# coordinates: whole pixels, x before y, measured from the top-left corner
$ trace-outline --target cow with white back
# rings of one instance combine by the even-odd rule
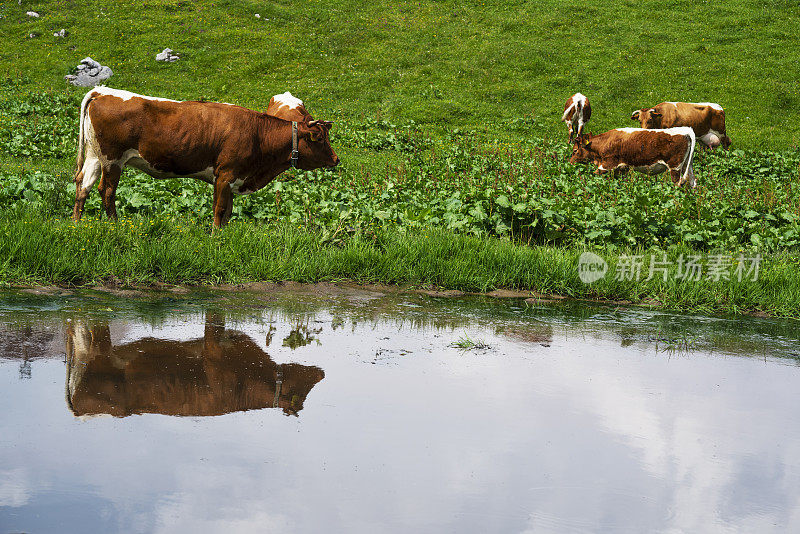
[[[302,100],[295,97],[288,91],[287,92],[273,96],[269,102],[266,114],[286,120],[299,122],[303,122],[307,119],[312,120],[314,119],[306,109]]]
[[[576,93],[567,100],[564,108],[564,112],[561,120],[567,124],[569,133],[569,143],[572,144],[575,136],[581,136],[585,125],[589,120],[591,116],[591,107],[587,98],[582,93]]]
[[[571,163],[592,162],[598,166],[596,173],[601,174],[611,171],[624,171],[631,169],[651,175],[658,174],[669,170],[673,183],[679,186],[688,181],[692,188],[697,186],[692,166],[695,144],[695,136],[693,130],[687,126],[668,129],[652,130],[637,128],[619,128],[596,135],[580,136],[576,141],[570,161]]]
[[[99,188],[106,214],[112,218],[116,217],[115,196],[122,170],[127,164],[157,178],[191,177],[213,184],[214,227],[223,227],[231,217],[233,194],[246,194],[259,190],[292,166],[305,170],[336,166],[340,161],[330,145],[328,133],[333,123],[305,118],[301,121],[286,120],[231,104],[208,102],[167,100],[104,87],[97,87],[88,92],[81,104],[77,166],[75,175],[76,197],[72,219],[80,220],[86,200],[94,184],[100,179]]]
[[[726,133],[725,118],[725,111],[719,104],[707,102],[699,103],[671,102],[663,102],[654,107],[637,110],[632,113],[631,119],[639,121],[641,128],[654,129],[664,129],[676,127],[692,127],[698,141],[703,145],[712,149],[721,145],[727,149],[732,142]]]

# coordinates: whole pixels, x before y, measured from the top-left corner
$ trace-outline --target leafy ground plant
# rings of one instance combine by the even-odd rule
[[[331,137],[337,149],[355,154],[334,171],[289,172],[257,193],[235,199],[233,217],[264,222],[284,221],[296,226],[321,230],[323,241],[338,244],[348,235],[373,235],[376,228],[389,226],[416,233],[427,227],[442,227],[457,233],[506,238],[529,244],[602,247],[607,249],[667,247],[685,244],[699,250],[798,250],[800,242],[800,149],[777,152],[735,150],[699,153],[695,163],[698,189],[675,188],[665,176],[648,176],[634,173],[618,178],[594,175],[591,168],[567,164],[568,147],[534,135],[523,141],[504,142],[477,131],[455,132],[443,139],[432,139],[414,123],[399,125],[370,119],[357,123],[339,121]],[[120,215],[210,217],[211,190],[207,184],[189,179],[159,180],[128,169],[122,180],[116,198]],[[71,158],[63,157],[53,170],[0,171],[0,200],[6,206],[40,204],[48,213],[69,215],[74,186],[70,182]],[[21,110],[12,123],[25,125],[53,122],[66,97],[56,94],[8,93],[2,107]],[[77,118],[72,118],[72,128],[55,128],[56,138],[24,138],[30,154],[74,154]],[[0,125],[0,151],[18,161],[39,159],[19,157],[16,142],[8,141],[20,127]],[[386,161],[377,169],[359,163],[361,153],[381,155]],[[85,207],[88,217],[102,214],[99,195],[93,194]],[[522,127],[510,121],[509,127]]]

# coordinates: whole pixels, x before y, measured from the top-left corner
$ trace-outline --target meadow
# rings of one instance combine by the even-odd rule
[[[0,57],[6,67],[0,87],[0,230],[7,238],[0,282],[81,284],[113,279],[127,283],[206,283],[268,279],[328,280],[344,279],[483,291],[503,287],[590,298],[656,302],[669,307],[710,311],[756,311],[797,316],[800,287],[800,158],[795,67],[800,51],[790,45],[800,9],[790,2],[555,3],[346,3],[164,2],[4,3],[0,8]],[[271,95],[288,89],[303,99],[315,117],[335,120],[330,140],[343,162],[336,170],[290,171],[258,193],[234,199],[234,229],[210,234],[210,186],[188,180],[159,181],[129,170],[123,176],[116,201],[125,225],[101,221],[98,194],[89,197],[86,224],[70,224],[79,101],[86,89],[66,88],[62,77],[87,54],[115,70],[110,86],[171,98],[222,100],[263,110]],[[695,163],[698,189],[675,188],[666,176],[627,175],[616,179],[595,175],[590,167],[569,165],[565,128],[559,121],[565,99],[579,89],[593,104],[592,131],[632,125],[630,110],[665,100],[716,101],[725,106],[733,150],[698,153]],[[765,254],[770,275],[753,285],[609,280],[585,286],[577,279],[576,258],[584,250],[597,251],[613,260],[633,254]],[[239,233],[231,260],[215,255],[187,263],[182,256]],[[129,252],[149,250],[180,230],[197,241],[172,254],[163,251],[135,260]],[[284,270],[285,255],[272,254],[272,267],[254,267],[246,255],[264,245],[299,254]],[[117,248],[94,250],[93,260],[58,258],[93,246],[92,239],[123,232],[129,237],[110,240]],[[182,54],[177,63],[159,64],[152,57],[166,45]],[[399,258],[402,250],[426,264],[438,266],[427,271]],[[509,259],[508,266],[485,259],[484,249]],[[61,27],[71,32],[65,39],[49,37]],[[307,245],[287,249],[286,235]],[[39,259],[19,242],[38,252],[56,245]],[[27,8],[41,12],[39,20],[24,16]],[[460,254],[441,252],[448,241]],[[397,267],[369,269],[385,260]],[[19,229],[41,234],[23,239]]]

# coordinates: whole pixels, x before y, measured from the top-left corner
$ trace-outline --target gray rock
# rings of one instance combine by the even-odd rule
[[[32,11],[27,11],[26,13],[29,17],[38,18],[40,17],[39,13]]]
[[[53,36],[62,38],[66,36],[68,32],[67,33],[65,29],[61,29],[60,31],[53,33]]]
[[[173,52],[170,48],[165,48],[163,51],[157,54],[155,59],[158,61],[173,62],[178,60],[179,56]]]
[[[103,66],[98,62],[87,56],[77,67],[75,74],[65,76],[66,81],[74,85],[84,87],[93,87],[110,78],[113,74],[112,70],[108,66]]]

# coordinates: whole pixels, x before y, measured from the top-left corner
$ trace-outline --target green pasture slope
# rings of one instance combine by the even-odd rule
[[[380,115],[398,123],[413,120],[439,132],[454,129],[485,129],[502,138],[508,119],[536,118],[544,136],[563,136],[559,121],[565,99],[580,90],[593,102],[592,130],[635,125],[629,118],[632,110],[666,100],[718,102],[726,108],[730,135],[738,147],[780,149],[800,144],[798,75],[800,71],[800,49],[797,45],[800,6],[794,0],[644,0],[583,2],[565,0],[463,2],[282,1],[268,2],[242,0],[198,1],[26,1],[0,3],[0,62],[8,76],[28,75],[30,88],[63,89],[62,76],[87,54],[116,72],[109,85],[169,98],[223,100],[263,110],[272,94],[289,90],[307,101],[319,117],[353,119]],[[179,52],[183,59],[170,65],[153,61],[155,54],[167,46]],[[64,40],[51,35],[63,27],[72,33]],[[23,13],[31,8],[42,15],[32,20]],[[42,34],[38,39],[26,38],[32,31]]]
[[[80,284],[108,280],[139,284],[159,281],[199,283],[287,278],[306,281],[342,279],[478,290],[506,287],[592,298],[657,302],[673,308],[800,315],[800,165],[798,3],[790,1],[526,2],[417,2],[83,1],[23,2],[0,3],[0,282]],[[78,104],[86,89],[67,87],[62,78],[86,55],[113,69],[110,86],[168,98],[221,100],[263,110],[272,94],[290,90],[318,117],[336,121],[331,142],[344,162],[335,171],[291,172],[261,192],[235,201],[235,229],[210,234],[209,186],[185,180],[157,181],[128,170],[117,195],[125,225],[96,220],[101,210],[96,193],[87,206],[87,223],[69,224]],[[724,105],[734,151],[699,154],[695,164],[699,185],[696,191],[676,190],[665,176],[596,177],[588,167],[569,165],[564,126],[559,122],[565,99],[577,90],[589,96],[593,107],[592,132],[636,124],[629,119],[632,110],[666,100],[711,101]],[[579,281],[575,265],[581,250],[595,250],[608,258],[611,270],[624,256],[666,252],[673,261],[683,254],[765,255],[763,277],[756,283],[604,280],[587,286]],[[153,59],[166,46],[180,53],[180,61],[166,64]],[[167,237],[178,238],[179,247],[162,246]],[[62,27],[70,33],[65,39],[52,37]],[[262,253],[258,247],[279,247],[281,252]]]

